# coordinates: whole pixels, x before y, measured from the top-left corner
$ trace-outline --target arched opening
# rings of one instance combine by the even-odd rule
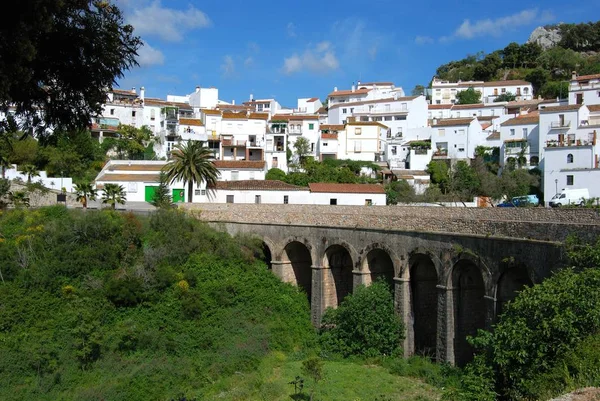
[[[569,163],[569,164],[574,162],[574,158],[573,154],[568,154],[567,157],[567,163]]]
[[[265,263],[268,269],[271,270],[272,268],[272,254],[270,249],[268,245],[264,242],[263,241],[261,251],[262,249],[262,259]]]
[[[435,359],[436,355],[437,331],[437,316],[438,297],[437,284],[438,278],[434,263],[428,255],[419,254],[410,259],[410,280],[414,321],[413,326],[415,350],[415,354],[428,356]]]
[[[461,260],[454,265],[453,276],[454,300],[454,343],[455,363],[459,366],[463,366],[473,359],[473,349],[467,341],[467,337],[476,335],[478,329],[483,329],[485,326],[486,310],[486,305],[484,297],[485,293],[485,289],[482,275],[477,265],[473,262],[469,260]]]
[[[353,264],[351,256],[347,249],[340,245],[332,245],[325,252],[323,263],[323,268],[329,268],[326,272],[324,291],[324,295],[325,307],[337,307],[346,296],[352,292],[353,284],[353,273],[352,275]]]
[[[498,316],[505,310],[506,304],[516,298],[519,292],[525,288],[534,285],[530,279],[526,269],[524,266],[517,266],[512,268],[511,268],[502,274],[498,282],[496,294],[496,316]]]
[[[393,290],[394,267],[393,262],[389,254],[382,249],[377,248],[370,251],[366,257],[366,265],[370,273],[369,278],[371,283],[378,279],[382,278],[389,284],[391,289]]]
[[[531,156],[530,161],[530,165],[534,167],[538,166],[539,164],[539,157],[537,156]]]
[[[285,267],[284,276],[286,280],[293,283],[303,289],[306,293],[310,302],[311,298],[312,276],[312,260],[310,252],[305,245],[297,241],[293,241],[286,245],[283,252],[282,261]]]

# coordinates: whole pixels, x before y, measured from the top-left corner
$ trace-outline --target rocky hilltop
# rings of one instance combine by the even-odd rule
[[[542,47],[543,49],[547,49],[556,46],[560,41],[562,37],[560,33],[560,29],[558,25],[554,25],[552,26],[541,26],[536,28],[530,35],[527,43],[536,43]]]

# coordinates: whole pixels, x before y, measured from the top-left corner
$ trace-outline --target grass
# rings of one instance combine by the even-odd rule
[[[416,401],[431,401],[440,399],[440,390],[418,379],[393,375],[386,368],[376,365],[369,365],[354,361],[324,361],[324,380],[319,383],[315,392],[314,400],[348,401],[370,400],[393,401],[397,400]],[[301,360],[295,360],[281,353],[273,353],[264,359],[257,370],[248,374],[238,374],[213,384],[207,391],[197,395],[198,399],[234,401],[243,400],[308,400],[313,384],[306,378],[303,394],[294,396],[294,386],[290,383],[297,376],[301,376]]]

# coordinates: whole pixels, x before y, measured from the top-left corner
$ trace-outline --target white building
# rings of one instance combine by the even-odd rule
[[[506,108],[507,102],[496,102],[485,104],[486,103],[458,105],[452,105],[450,114],[452,118],[485,117],[501,116],[506,114]]]
[[[600,104],[600,74],[582,76],[578,76],[574,73],[570,82],[569,93],[569,104],[573,105],[576,104],[595,105]]]
[[[531,83],[519,80],[494,81],[490,82],[476,81],[469,81],[451,82],[438,79],[434,77],[432,84],[432,104],[436,105],[445,104],[453,104],[457,102],[457,93],[467,89],[472,88],[481,94],[481,99],[483,103],[492,103],[501,95],[510,93],[516,96],[516,100],[531,100],[533,96],[533,89]]]
[[[215,160],[214,164],[220,172],[219,181],[258,180],[264,180],[266,173],[266,162],[263,160]]]
[[[523,115],[507,120],[501,126],[500,131],[501,137],[500,164],[503,169],[508,165],[512,167],[529,168],[533,168],[539,166],[539,113],[534,112],[532,113]]]
[[[315,97],[310,98],[299,98],[297,104],[297,108],[293,111],[295,115],[296,114],[316,114],[323,105],[319,98]]]
[[[310,183],[309,187],[311,195],[311,204],[320,205],[363,205],[367,206],[378,205],[386,205],[386,194],[383,186],[375,184],[350,184],[328,183]]]
[[[318,158],[319,128],[319,116],[314,114],[276,114],[271,117],[271,121],[272,125],[276,125],[278,131],[287,134],[288,145],[294,153],[294,145],[298,138],[303,137],[307,140],[309,144],[310,156],[316,159]]]
[[[387,147],[386,140],[387,133],[389,128],[385,125],[379,122],[348,122],[345,127],[345,139],[338,139],[338,159],[346,159],[368,161],[383,161],[382,157],[384,156]]]
[[[345,144],[346,138],[345,125],[320,124],[320,139],[317,151],[319,155],[319,160],[322,161],[328,159],[338,159],[338,155],[342,155],[340,152],[340,143],[342,140]]]
[[[288,147],[287,138],[288,136],[286,132],[287,128],[287,121],[283,121],[271,120],[268,125],[269,125],[266,135],[265,160],[267,161],[267,169],[278,168],[286,172],[288,171],[287,160],[287,151]]]
[[[475,150],[477,146],[486,145],[487,135],[483,132],[482,127],[477,118],[471,117],[469,118],[435,120],[432,126],[433,130],[431,140],[434,159],[469,159],[475,157]]]

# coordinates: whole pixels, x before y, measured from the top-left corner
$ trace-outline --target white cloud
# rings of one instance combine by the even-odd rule
[[[305,70],[309,72],[322,74],[339,69],[339,61],[336,56],[332,45],[329,41],[319,42],[316,46],[307,48],[302,54],[295,53],[291,56],[284,59],[283,72],[289,75]]]
[[[187,10],[180,10],[163,7],[160,0],[156,0],[149,4],[141,2],[129,1],[125,2],[127,18],[127,22],[134,26],[135,30],[135,34],[145,37],[157,37],[165,41],[173,42],[182,40],[186,32],[200,28],[205,28],[210,26],[211,22],[209,18],[205,13],[190,5]]]
[[[445,42],[453,38],[466,39],[471,39],[486,36],[501,36],[506,30],[513,30],[520,27],[536,23],[546,23],[551,21],[555,18],[550,11],[546,11],[540,12],[539,9],[527,9],[511,15],[494,19],[485,19],[472,22],[466,18],[461,25],[457,28],[451,36],[440,37],[440,41]]]
[[[228,55],[226,55],[223,60],[223,64],[221,64],[221,69],[223,76],[227,77],[231,77],[235,75],[235,63],[232,56]]]
[[[415,39],[415,43],[419,45],[430,44],[434,42],[433,38],[432,38],[428,36],[417,36]]]
[[[249,67],[253,65],[254,64],[254,60],[253,57],[249,56],[244,61],[244,65],[245,67]]]
[[[138,51],[138,56],[137,60],[141,67],[156,65],[162,65],[164,62],[164,55],[160,50],[156,49],[151,46],[145,41],[143,45]]]
[[[289,22],[286,27],[286,31],[288,36],[291,37],[295,37],[297,36],[296,31],[296,26],[293,22]]]

